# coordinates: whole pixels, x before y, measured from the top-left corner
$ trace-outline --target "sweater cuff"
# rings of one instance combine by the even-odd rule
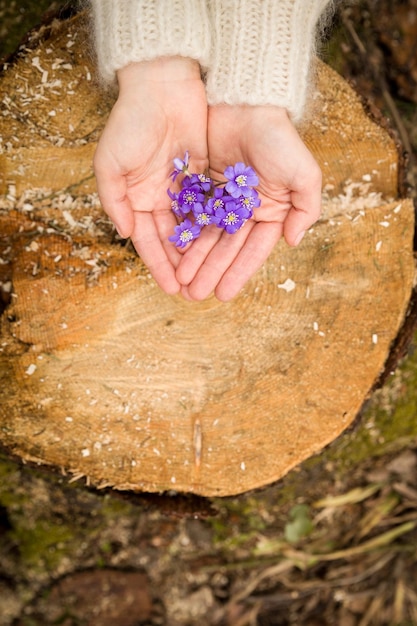
[[[199,62],[204,71],[208,66],[211,50],[211,27],[205,0],[91,0],[92,11],[94,23],[96,54],[100,76],[106,84],[114,81],[116,71],[133,62],[149,61],[162,56],[181,56],[193,59]]]
[[[276,105],[287,109],[295,123],[302,117],[309,83],[310,66],[314,53],[317,21],[330,0],[222,0],[211,0],[210,7],[213,26],[213,51],[207,78],[207,94],[209,105],[220,104]]]

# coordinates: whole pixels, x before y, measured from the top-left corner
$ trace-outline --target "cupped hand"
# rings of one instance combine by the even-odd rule
[[[180,251],[168,240],[177,222],[171,210],[171,201],[166,192],[171,183],[169,176],[173,169],[173,159],[184,155],[187,149],[191,156],[190,166],[195,171],[204,171],[208,165],[207,142],[207,101],[198,63],[192,60],[178,57],[170,57],[148,62],[130,64],[118,72],[119,94],[98,144],[94,159],[94,168],[99,196],[104,209],[123,238],[130,237],[138,253],[161,288],[169,294],[177,293],[182,288],[175,274],[182,255]]]
[[[207,227],[181,259],[176,274],[179,281],[183,284],[182,291],[184,297],[194,300],[204,299],[213,291],[218,299],[225,301],[232,299],[265,261],[282,235],[290,246],[298,245],[306,232],[320,216],[322,178],[320,168],[300,137],[285,110],[274,106],[218,105],[209,107],[208,122],[208,144],[211,177],[224,180],[223,172],[226,167],[240,161],[254,168],[259,178],[258,190],[261,201],[260,207],[254,209],[254,214],[237,233],[230,235],[214,226]]]

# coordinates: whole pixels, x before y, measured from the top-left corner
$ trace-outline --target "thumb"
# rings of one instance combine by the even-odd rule
[[[284,222],[284,228],[283,232],[286,242],[291,246],[296,246],[300,243],[308,229],[319,219],[321,212],[321,171],[318,169],[315,173],[315,178],[308,186],[304,186],[303,191],[293,191],[291,195],[292,206],[288,213]]]
[[[97,187],[98,194],[104,210],[113,223],[117,231],[122,238],[128,238],[132,234],[134,227],[134,219],[132,207],[126,193],[127,189],[125,178],[121,175],[109,175],[108,172],[103,175],[96,173]]]

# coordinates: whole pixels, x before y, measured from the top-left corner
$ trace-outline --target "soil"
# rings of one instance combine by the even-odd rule
[[[104,626],[111,625],[224,626],[321,625],[353,626],[417,624],[417,361],[415,321],[410,317],[407,339],[396,349],[402,363],[371,396],[353,428],[316,457],[306,462],[273,487],[234,498],[207,499],[175,495],[136,495],[93,490],[69,477],[35,466],[23,465],[4,451],[0,455],[0,626]],[[329,28],[322,52],[324,58],[353,83],[372,111],[382,115],[401,141],[408,160],[403,192],[416,199],[417,159],[417,0],[367,0],[341,4]],[[49,2],[0,2],[2,56],[13,50],[19,38],[40,19]]]

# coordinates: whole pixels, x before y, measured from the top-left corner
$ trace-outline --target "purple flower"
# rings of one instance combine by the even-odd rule
[[[224,203],[224,207],[216,209],[213,217],[213,221],[219,228],[223,228],[227,233],[232,234],[239,230],[247,220],[251,217],[251,213],[249,210],[242,206],[234,199],[230,199]]]
[[[192,211],[194,215],[196,224],[202,227],[213,223],[213,209],[206,205],[201,207],[195,206]]]
[[[190,178],[184,180],[183,185],[189,185],[187,184],[199,186],[203,192],[209,192],[212,187],[212,179],[204,174],[191,174]]]
[[[188,168],[189,160],[189,152],[186,150],[183,161],[179,158],[174,158],[173,162],[175,170],[170,174],[170,176],[174,182],[178,175],[182,173],[189,176]]]
[[[175,227],[174,234],[168,238],[178,247],[184,248],[195,239],[199,237],[202,227],[213,224],[231,234],[237,232],[247,220],[253,216],[253,210],[261,205],[259,196],[254,187],[259,184],[258,178],[253,168],[240,162],[226,168],[224,172],[226,183],[215,185],[210,177],[205,174],[189,173],[189,154],[187,150],[183,159],[174,158],[174,170],[171,175],[173,182],[182,173],[181,189],[178,193],[167,190],[173,213],[183,221]]]
[[[171,200],[171,208],[174,213],[177,217],[184,218],[185,214],[180,206],[178,198],[179,194],[171,192],[168,188],[167,192]]]
[[[174,230],[174,235],[169,237],[169,241],[174,242],[176,246],[182,248],[195,239],[199,237],[201,229],[199,225],[193,225],[189,219],[185,219],[182,223],[176,226]]]
[[[242,196],[246,197],[250,196],[252,192],[251,188],[257,186],[259,183],[258,177],[252,167],[248,166],[241,162],[237,162],[234,166],[229,166],[224,170],[224,175],[228,180],[225,187],[226,191],[234,198],[238,198]]]
[[[206,207],[212,212],[216,212],[217,209],[224,207],[226,198],[231,198],[227,195],[224,199],[224,188],[220,187],[215,187],[213,196],[208,200]]]
[[[261,203],[257,192],[253,189],[251,190],[252,194],[246,197],[244,196],[239,197],[237,200],[238,205],[246,209],[250,212],[250,218],[253,214],[253,209],[259,207]]]
[[[202,204],[205,198],[204,195],[198,186],[192,186],[183,188],[178,195],[178,202],[180,207],[184,214],[188,213],[196,208],[203,208]]]

